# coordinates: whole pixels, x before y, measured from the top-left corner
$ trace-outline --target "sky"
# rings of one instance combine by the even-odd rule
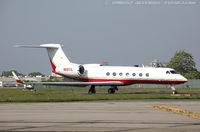
[[[58,43],[64,45],[63,49],[70,61],[81,64],[109,62],[109,65],[119,65],[130,66],[138,64],[148,65],[151,61],[157,59],[163,62],[169,62],[176,51],[184,50],[192,54],[196,63],[196,67],[200,70],[200,10],[200,2],[196,0],[113,0],[0,0],[0,71],[9,70],[16,70],[24,74],[32,72],[40,72],[46,75],[51,74],[51,66],[45,49],[37,49],[15,48],[12,46],[17,44],[28,45],[36,45],[48,43]]]

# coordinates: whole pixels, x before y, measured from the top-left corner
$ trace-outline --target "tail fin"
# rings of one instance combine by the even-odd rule
[[[53,71],[51,72],[55,72],[56,68],[57,67],[61,67],[59,66],[63,67],[70,64],[71,63],[64,53],[60,44],[42,44],[38,46],[30,45],[17,45],[14,47],[18,47],[33,48],[46,48],[47,50],[50,61],[50,62],[52,66]]]
[[[14,77],[18,83],[22,83],[23,85],[23,83],[15,73],[13,70],[12,73]]]

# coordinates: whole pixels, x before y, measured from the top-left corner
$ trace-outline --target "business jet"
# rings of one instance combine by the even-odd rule
[[[46,48],[50,61],[52,68],[52,72],[67,78],[73,79],[79,82],[32,82],[26,83],[22,81],[13,73],[14,76],[18,83],[24,84],[24,86],[32,90],[36,84],[44,85],[67,86],[90,86],[88,93],[91,94],[96,94],[95,86],[111,86],[108,90],[108,94],[114,94],[120,85],[121,86],[136,84],[136,83],[143,84],[164,84],[171,85],[172,93],[175,94],[177,93],[174,85],[183,83],[187,82],[187,79],[181,75],[171,68],[159,68],[149,67],[119,66],[106,66],[99,64],[79,64],[70,62],[70,61],[64,53],[60,44],[42,44],[38,46],[32,45],[17,45],[14,47],[35,48]]]

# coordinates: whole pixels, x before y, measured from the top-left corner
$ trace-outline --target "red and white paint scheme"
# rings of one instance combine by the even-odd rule
[[[30,84],[27,84],[19,79],[19,78],[15,73],[13,70],[12,73],[17,82],[17,83],[24,84],[24,89],[34,90],[34,86]]]
[[[138,83],[149,84],[170,84],[174,94],[176,93],[175,89],[173,85],[187,82],[187,79],[181,75],[177,73],[174,69],[168,68],[141,67],[125,66],[104,66],[100,64],[78,64],[70,62],[66,55],[64,53],[60,44],[42,44],[38,46],[30,45],[18,45],[15,47],[36,48],[46,48],[47,50],[51,65],[53,70],[51,71],[59,75],[69,78],[74,79],[80,81],[78,82],[42,82],[28,83],[32,85],[37,84],[47,85],[70,86],[86,86],[90,85],[91,87],[88,92],[89,93],[96,93],[95,86],[110,86],[112,87],[108,89],[108,93],[115,93],[115,90],[117,90],[117,86],[121,86],[134,84]]]

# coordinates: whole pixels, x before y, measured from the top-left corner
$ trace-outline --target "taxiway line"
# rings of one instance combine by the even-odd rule
[[[147,107],[154,108],[155,108],[170,112],[177,113],[175,114],[180,114],[186,116],[188,116],[192,118],[200,119],[200,114],[192,112],[185,110],[174,108],[161,105],[151,105]]]

